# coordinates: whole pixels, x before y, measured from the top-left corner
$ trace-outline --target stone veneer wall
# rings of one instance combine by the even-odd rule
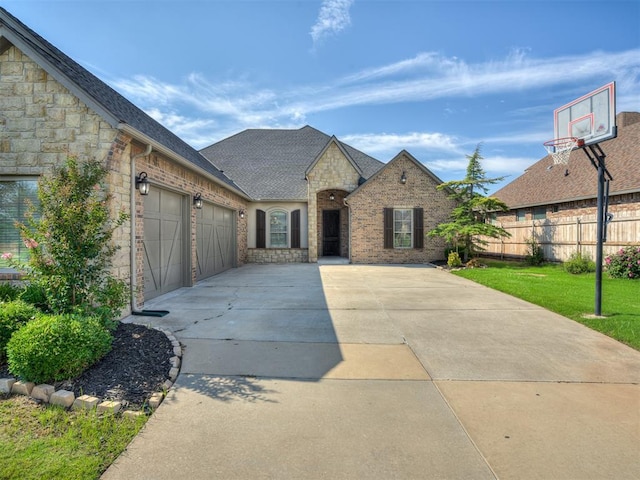
[[[247,263],[256,263],[260,264],[269,263],[308,263],[308,249],[288,249],[272,248],[264,249],[250,248],[247,252]]]
[[[103,161],[108,170],[108,192],[114,196],[113,209],[130,212],[131,184],[130,157],[144,151],[144,145],[133,144],[131,137],[112,127],[71,92],[13,45],[0,55],[0,172],[7,176],[38,176],[65,162],[69,154],[82,159],[94,158]],[[235,210],[246,209],[246,203],[241,197],[167,158],[152,153],[148,157],[136,159],[136,175],[145,170],[154,184],[167,186],[189,194],[201,193],[204,199]],[[143,305],[144,266],[143,255],[144,221],[143,199],[137,192],[135,198],[136,206],[135,231],[136,279],[138,287],[138,304]],[[120,278],[130,280],[130,233],[131,223],[127,222],[114,233],[114,242],[120,247],[113,261],[114,273]],[[239,264],[246,263],[247,220],[238,218],[237,233],[237,259]],[[195,254],[196,245],[195,236],[196,222],[195,211],[191,213],[192,282],[196,279]],[[18,274],[3,274],[2,279],[18,279]]]
[[[129,164],[130,138],[112,127],[14,45],[0,55],[0,172],[6,176],[38,176],[48,172],[55,166],[63,164],[69,156],[76,156],[79,160],[93,158],[103,161],[109,170],[108,178],[109,192],[114,196],[113,209],[129,211]],[[120,278],[129,279],[129,249],[130,227],[127,223],[114,233],[114,242],[121,247],[114,260],[114,273]],[[16,274],[4,274],[3,279],[18,278]]]
[[[342,191],[351,192],[357,188],[360,175],[342,152],[335,142],[332,142],[307,176],[308,183],[309,253],[309,262],[316,262],[320,253],[319,241],[322,213],[314,214],[314,212],[320,212],[319,197],[318,193],[326,191],[328,196],[331,190],[335,192]],[[343,229],[341,224],[341,230],[348,232],[348,225]],[[349,242],[343,242],[346,246]]]
[[[441,238],[425,236],[423,249],[384,249],[384,227],[383,208],[424,208],[424,234],[439,224],[447,220],[454,206],[454,202],[448,198],[445,192],[437,191],[438,182],[403,154],[392,161],[373,178],[369,180],[347,201],[351,208],[351,263],[421,263],[444,259],[445,242]],[[403,171],[408,179],[404,185],[399,181]]]

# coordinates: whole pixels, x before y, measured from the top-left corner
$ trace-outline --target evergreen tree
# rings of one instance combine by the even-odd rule
[[[450,181],[437,186],[438,190],[445,190],[449,192],[449,197],[455,200],[458,205],[453,209],[449,222],[439,224],[436,228],[428,232],[428,236],[439,236],[445,238],[457,251],[462,250],[463,259],[465,262],[472,256],[483,250],[488,242],[481,237],[501,238],[511,236],[508,232],[502,228],[487,221],[491,213],[508,210],[508,206],[495,197],[486,197],[488,190],[487,186],[503,181],[504,177],[486,178],[486,174],[481,165],[482,157],[480,153],[480,145],[478,145],[472,155],[467,155],[468,161],[466,176],[463,180]]]

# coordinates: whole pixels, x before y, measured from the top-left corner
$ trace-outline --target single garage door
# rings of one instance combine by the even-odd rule
[[[200,280],[222,272],[236,265],[235,253],[236,249],[235,224],[235,216],[232,210],[205,202],[203,208],[197,211],[196,251],[197,257],[197,279]]]
[[[145,198],[144,203],[144,261],[145,299],[150,299],[183,286],[184,284],[186,262],[183,219],[184,205],[183,195],[153,187]]]

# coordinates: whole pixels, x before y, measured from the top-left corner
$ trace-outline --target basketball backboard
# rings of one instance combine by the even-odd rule
[[[555,138],[574,137],[584,141],[584,145],[595,144],[610,139],[615,138],[617,134],[615,122],[616,113],[615,108],[615,82],[611,82],[559,108],[554,111],[554,128]]]

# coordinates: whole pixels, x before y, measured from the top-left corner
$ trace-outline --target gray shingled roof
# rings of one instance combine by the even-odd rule
[[[307,186],[304,173],[330,141],[331,137],[309,126],[295,130],[263,129],[249,129],[200,150],[203,155],[237,182],[243,190],[256,200],[307,200]],[[383,163],[346,144],[339,142],[354,162],[361,170],[365,180],[383,167]]]
[[[506,203],[511,209],[541,205],[545,205],[583,199],[593,198],[597,197],[597,171],[581,148],[571,152],[569,165],[553,165],[553,159],[548,155],[540,160],[527,169],[525,173],[498,191],[493,195]],[[620,194],[640,191],[640,112],[625,112],[617,115],[618,134],[616,138],[599,144],[605,155],[605,164],[614,179],[610,183],[610,195]]]
[[[116,121],[124,123],[196,166],[233,188],[238,189],[236,184],[200,155],[199,152],[152,118],[124,97],[29,28],[0,6],[0,24],[10,31],[18,41],[22,42],[59,74],[61,74],[79,90],[112,116]]]

